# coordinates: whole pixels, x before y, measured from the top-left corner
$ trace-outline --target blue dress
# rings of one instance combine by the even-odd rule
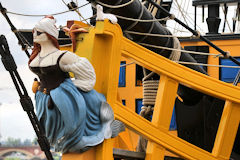
[[[105,97],[101,94],[92,89],[90,92],[84,92],[76,88],[76,86],[72,83],[71,79],[68,78],[56,88],[50,91],[50,95],[45,94],[42,92],[38,91],[35,96],[36,100],[36,108],[37,116],[41,124],[44,126],[46,135],[50,143],[54,147],[56,151],[67,152],[79,152],[84,151],[84,148],[94,146],[101,143],[105,138],[110,138],[112,133],[110,126],[113,120],[113,113],[111,107],[107,105],[103,105],[106,101]],[[53,109],[48,109],[48,102],[51,95],[54,105]]]
[[[67,72],[62,71],[59,65],[60,58],[67,52],[65,52],[59,56],[55,65],[44,67],[29,67],[40,79],[40,86],[35,96],[36,104],[36,113],[39,120],[45,131],[45,133],[51,145],[56,151],[60,151],[64,153],[69,152],[82,152],[93,146],[100,144],[105,139],[117,136],[119,132],[125,130],[124,125],[120,121],[114,120],[114,115],[111,107],[107,104],[105,96],[93,90],[86,92],[79,89],[74,85]]]

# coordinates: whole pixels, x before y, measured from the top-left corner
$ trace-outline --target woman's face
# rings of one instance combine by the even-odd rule
[[[38,29],[34,29],[33,36],[33,40],[35,43],[39,43],[48,41],[48,37],[47,37],[46,33]]]

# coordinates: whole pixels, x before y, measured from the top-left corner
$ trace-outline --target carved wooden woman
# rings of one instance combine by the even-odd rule
[[[93,89],[96,79],[94,68],[86,58],[80,57],[71,52],[59,50],[58,39],[58,31],[55,25],[55,19],[51,16],[47,16],[36,24],[33,30],[34,46],[33,52],[29,61],[29,66],[32,72],[38,75],[40,82],[39,88],[35,95],[36,103],[36,110],[38,118],[44,127],[47,138],[56,151],[69,152],[82,152],[93,146],[100,144],[104,140],[116,136],[124,127],[122,123],[113,119],[113,112],[110,106],[107,104],[104,96]],[[73,72],[76,79],[72,81],[69,77],[68,72]]]

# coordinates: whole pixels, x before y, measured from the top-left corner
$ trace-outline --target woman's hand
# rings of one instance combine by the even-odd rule
[[[70,28],[70,29],[67,27],[63,27],[63,31],[69,35],[71,39],[73,46],[73,51],[75,51],[76,47],[76,37],[77,35],[75,34],[82,33],[86,33],[89,31],[87,30],[83,27],[82,26],[77,24],[73,24]]]

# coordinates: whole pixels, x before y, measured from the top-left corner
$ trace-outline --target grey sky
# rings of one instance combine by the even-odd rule
[[[19,103],[19,98],[8,73],[4,69],[2,64],[0,61],[0,133],[5,140],[8,136],[23,139],[28,138],[32,139],[35,135],[33,131],[32,127],[25,113],[22,109]],[[27,14],[49,14],[64,11],[68,9],[62,2],[62,0],[1,0],[2,5],[7,8],[8,11]],[[27,63],[28,59],[24,52],[21,49],[15,36],[11,31],[9,26],[4,17],[0,13],[0,34],[5,35],[8,41],[11,51],[18,66],[18,69],[33,101],[33,95],[31,91],[31,87],[33,80],[35,76],[28,70]],[[10,14],[8,14],[10,18],[14,24],[18,29],[32,29],[35,23],[43,17],[29,17],[17,16]],[[178,0],[178,2],[182,7],[183,12],[187,18],[189,26],[193,27],[193,8],[191,5],[191,0]],[[80,20],[77,14],[73,12],[68,13],[55,16],[57,20],[57,26],[62,25],[66,25],[66,20]],[[180,32],[177,30],[183,31],[184,29],[180,26],[172,21],[167,23],[167,24],[172,32],[178,35],[192,35],[185,32]],[[86,18],[90,17],[92,13],[91,12],[90,5],[87,6],[80,9],[81,14]],[[206,22],[205,24],[201,23],[201,9],[197,9],[199,10],[198,21],[199,30],[203,32],[203,33],[207,31]],[[174,2],[172,11],[178,18],[183,20],[183,17],[180,12],[178,12],[177,4],[178,3]],[[87,2],[84,0],[79,0],[80,5],[84,4]],[[230,11],[234,12],[234,7]],[[207,8],[205,14],[207,16]],[[176,28],[175,32],[172,28]],[[71,0],[66,0],[67,3]],[[229,19],[233,18],[230,15]],[[221,17],[223,16],[221,13]]]
[[[6,72],[1,62],[0,63],[0,134],[2,137],[2,139],[6,139],[7,137],[11,137],[24,139],[28,138],[33,139],[35,135],[30,122],[25,112],[23,111],[19,102],[19,98],[15,88],[14,87],[12,81],[8,72]],[[67,10],[67,7],[63,4],[61,0],[21,0],[1,0],[2,5],[9,11],[20,13],[29,14],[50,14]],[[0,33],[6,36],[12,54],[18,66],[18,70],[30,95],[34,102],[34,96],[31,90],[31,86],[35,75],[30,72],[27,66],[28,59],[25,53],[21,49],[15,36],[11,31],[9,26],[4,17],[0,13]],[[32,29],[36,23],[43,17],[30,17],[16,16],[11,14],[7,14],[17,29]],[[77,14],[73,12],[67,13],[55,16],[57,20],[57,26],[62,25],[66,25],[66,20],[80,20]],[[86,6],[79,10],[83,16],[87,18],[91,15],[90,5]],[[79,5],[87,3],[87,1],[82,1]]]

